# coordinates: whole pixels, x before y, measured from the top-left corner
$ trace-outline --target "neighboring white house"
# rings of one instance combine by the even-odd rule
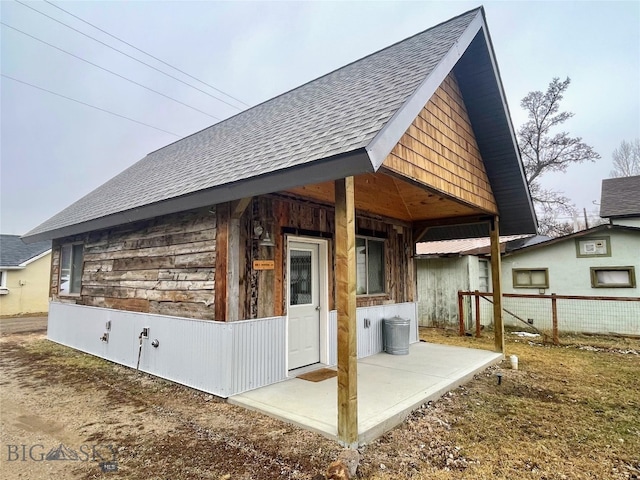
[[[548,295],[553,293],[563,296],[616,297],[636,298],[636,301],[626,301],[562,299],[558,300],[558,330],[597,333],[640,334],[640,289],[636,278],[640,270],[640,228],[609,224],[602,225],[504,254],[502,259],[503,293]],[[506,298],[505,307],[521,318],[531,320],[537,328],[551,330],[550,300]],[[505,314],[505,324],[518,324],[512,315]]]

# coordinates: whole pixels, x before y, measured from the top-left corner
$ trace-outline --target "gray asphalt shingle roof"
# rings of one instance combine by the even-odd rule
[[[26,244],[18,235],[1,234],[0,237],[0,267],[16,267],[25,262],[51,249],[52,241],[42,241],[30,244]]]
[[[481,10],[475,9],[337,70],[149,154],[137,163],[29,232],[26,236],[36,235],[188,194],[267,174],[357,150],[367,146],[452,47]]]
[[[327,181],[376,171],[448,74],[453,73],[458,81],[499,211],[501,234],[506,235],[534,233],[536,229],[535,214],[516,143],[505,97],[482,8],[477,8],[348,65],[154,152],[25,235],[27,241],[58,238],[111,227],[163,215]],[[478,223],[430,228],[422,239],[429,240],[488,236],[487,221]]]
[[[622,216],[640,216],[640,176],[625,177],[606,179],[602,181],[600,216],[606,218]]]

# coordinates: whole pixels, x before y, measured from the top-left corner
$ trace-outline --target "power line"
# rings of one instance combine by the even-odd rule
[[[163,71],[158,68],[132,56],[118,49],[67,24],[45,13],[38,10],[19,0],[13,0],[16,2],[31,10],[56,22],[76,32],[121,54],[154,70],[166,76],[182,83],[203,93],[208,96],[217,100],[229,106],[238,110],[242,110],[240,108],[222,99],[184,81],[177,77]]]
[[[157,57],[116,36],[101,28],[68,11],[48,0],[44,0],[44,2],[62,11],[88,25],[117,40],[159,62],[185,75],[234,100],[247,107],[250,107],[250,105],[235,97],[192,75]]]
[[[14,27],[4,22],[0,21],[0,24],[48,46],[64,53],[111,74],[129,82],[166,98],[212,118],[219,121],[221,119],[206,112],[172,97],[163,93],[146,86],[131,79],[83,58],[70,52],[45,41],[28,33]]]
[[[48,93],[95,109],[133,122],[177,137],[181,138],[185,135],[180,135],[131,118],[84,102],[52,91],[18,79],[0,72],[0,76],[14,81]]]

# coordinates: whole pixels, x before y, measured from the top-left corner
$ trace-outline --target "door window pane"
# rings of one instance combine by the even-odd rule
[[[312,255],[310,251],[295,250],[291,250],[290,255],[290,305],[304,305],[312,303]]]

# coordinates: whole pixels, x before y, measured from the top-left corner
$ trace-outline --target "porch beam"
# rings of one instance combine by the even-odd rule
[[[476,215],[456,217],[451,217],[418,221],[414,222],[413,231],[414,240],[416,243],[420,242],[429,229],[436,227],[485,223],[493,218],[484,214],[481,215]]]
[[[338,406],[338,441],[348,447],[357,446],[358,441],[357,360],[356,288],[355,227],[355,214],[354,177],[348,177],[335,181],[335,265],[337,322],[338,328],[337,337],[338,390],[337,394]]]
[[[495,216],[490,223],[490,238],[491,260],[493,300],[494,339],[495,352],[504,353],[505,349],[504,338],[504,330],[502,312],[502,294],[501,271],[501,257],[499,233],[499,217]]]

